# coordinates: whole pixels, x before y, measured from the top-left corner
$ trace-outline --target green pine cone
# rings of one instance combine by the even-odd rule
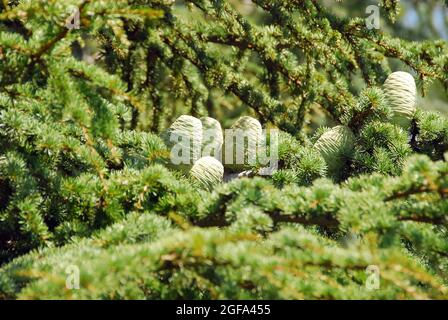
[[[408,130],[415,113],[416,107],[416,85],[413,76],[406,72],[395,72],[389,75],[384,84],[384,91],[393,113],[392,123],[400,126],[404,129]]]
[[[170,157],[171,163],[176,169],[187,170],[187,171],[192,167],[196,160],[200,158],[202,142],[202,125],[201,120],[189,115],[182,115],[162,134],[162,138],[169,148],[171,148],[171,153]]]
[[[210,190],[218,184],[222,182],[224,173],[224,169],[222,164],[216,158],[209,156],[204,157],[196,161],[194,165],[190,171],[190,175],[192,179],[198,182],[200,186]]]
[[[354,146],[355,138],[353,132],[346,126],[340,125],[334,127],[322,134],[322,135],[317,141],[314,146],[320,153],[327,164],[329,174],[334,174],[338,172],[344,165],[343,160],[344,156],[348,156],[352,154]]]
[[[201,118],[203,132],[202,149],[201,147],[202,156],[210,156],[214,157],[219,160],[221,160],[221,153],[223,142],[223,132],[220,123],[215,118],[208,117]]]
[[[236,121],[231,127],[233,134],[226,134],[226,140],[224,144],[224,161],[226,168],[227,168],[233,171],[242,171],[247,169],[256,162],[257,152],[259,144],[262,138],[262,127],[260,123],[257,119],[247,116],[243,116]],[[236,136],[236,141],[233,140],[233,136]]]

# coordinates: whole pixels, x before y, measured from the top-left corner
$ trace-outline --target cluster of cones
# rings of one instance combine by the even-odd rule
[[[262,138],[262,126],[258,120],[248,116],[244,116],[238,119],[230,128],[233,132],[240,133],[244,138],[238,142],[233,140],[233,135],[229,141],[225,141],[223,131],[221,125],[216,119],[209,117],[204,117],[200,119],[187,115],[182,115],[162,134],[162,138],[171,149],[172,156],[176,156],[177,152],[186,151],[190,153],[182,158],[188,161],[172,165],[177,169],[188,173],[190,177],[202,187],[210,189],[225,179],[225,171],[226,173],[226,180],[233,176],[238,176],[251,166],[251,156],[257,154],[257,148]],[[235,153],[241,151],[240,161],[237,161],[238,157]],[[235,145],[242,142],[243,146]]]
[[[241,117],[232,125],[231,130],[241,130],[248,139],[254,142],[245,144],[242,149],[243,159],[242,163],[235,163],[235,153],[238,149],[233,141],[226,143],[220,123],[215,119],[208,117],[204,117],[200,119],[187,115],[182,115],[161,135],[167,145],[172,148],[177,144],[189,151],[187,163],[177,164],[175,168],[187,172],[191,178],[204,188],[211,189],[224,180],[243,175],[250,166],[249,160],[251,155],[257,154],[257,148],[262,138],[262,126],[258,120],[248,116]],[[413,76],[408,73],[399,71],[391,74],[384,83],[383,88],[386,98],[392,112],[391,122],[408,131],[416,109],[416,86]],[[340,159],[352,153],[355,145],[355,135],[347,125],[338,125],[324,132],[316,142],[314,146],[320,153],[326,162],[329,173],[342,169]]]

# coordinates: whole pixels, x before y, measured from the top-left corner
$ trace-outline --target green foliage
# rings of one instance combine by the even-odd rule
[[[443,40],[410,41],[383,30],[367,30],[363,19],[341,15],[324,1],[253,0],[247,12],[236,1],[194,0],[177,3],[167,0],[81,0],[59,1],[0,1],[0,299],[32,298],[158,299],[162,298],[383,299],[448,298],[448,217],[448,119],[439,113],[417,109],[409,129],[392,124],[393,110],[381,86],[393,68],[412,71],[423,93],[432,81],[447,90],[448,47]],[[226,128],[242,115],[254,117],[266,128],[279,129],[279,169],[271,176],[258,176],[256,164],[246,176],[220,181],[222,172],[205,191],[170,163],[170,147],[162,134],[181,114],[199,118],[214,117]],[[351,131],[350,146],[336,143],[336,157],[321,154],[315,144],[328,132],[339,126]],[[374,265],[380,269],[381,289],[367,290],[365,268]],[[78,266],[81,277],[80,290],[66,289],[67,267]],[[399,1],[380,1],[389,23],[399,18]],[[80,29],[69,29],[65,25],[73,6],[80,10]],[[328,126],[314,130],[318,123]],[[191,128],[189,134],[200,133]]]
[[[402,176],[395,178],[377,175],[354,178],[339,186],[326,181],[317,181],[312,188],[289,186],[280,191],[264,179],[243,179],[221,186],[198,204],[199,220],[191,219],[199,226],[221,226],[220,229],[191,227],[184,224],[176,228],[165,219],[147,211],[129,214],[125,220],[96,234],[90,239],[74,239],[72,244],[59,248],[50,248],[21,257],[3,268],[0,285],[4,298],[263,298],[446,298],[446,256],[447,240],[442,231],[446,226],[446,195],[448,166],[442,162],[434,163],[424,156],[411,159]],[[383,275],[382,290],[374,291],[363,289],[364,269],[372,264],[380,267]],[[83,290],[65,290],[66,268],[71,265],[81,266]],[[338,244],[341,235],[349,231],[359,234],[360,242],[345,248]],[[311,226],[326,228],[329,238],[325,237]],[[416,256],[429,263],[419,263]],[[328,281],[318,281],[324,275]],[[420,210],[407,210],[411,206]],[[42,278],[39,274],[52,274]],[[44,259],[36,259],[37,254]]]
[[[437,112],[427,112],[418,110],[416,116],[416,125],[412,142],[413,150],[424,153],[436,160],[443,159],[443,154],[448,148],[448,119]]]
[[[360,132],[359,139],[360,142],[353,161],[355,166],[362,172],[378,172],[386,174],[391,174],[398,175],[401,171],[403,160],[410,154],[411,149],[408,143],[408,134],[398,127],[387,123],[377,122],[375,121],[365,126]]]

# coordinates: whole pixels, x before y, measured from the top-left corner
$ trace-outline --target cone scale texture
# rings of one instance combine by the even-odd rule
[[[413,117],[416,109],[416,85],[413,76],[406,72],[399,71],[391,74],[389,76],[386,80],[383,87],[388,101],[393,112],[392,123],[398,125],[404,129],[409,129]]]

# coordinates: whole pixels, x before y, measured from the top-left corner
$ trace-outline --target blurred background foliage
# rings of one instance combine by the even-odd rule
[[[399,2],[397,18],[392,20],[388,18],[388,14],[380,7],[381,30],[393,36],[411,41],[438,40],[448,40],[448,9],[441,0],[403,0]],[[216,92],[213,103],[214,107],[210,113],[223,121],[224,125],[230,125],[238,116],[251,112],[239,100]],[[365,18],[369,16],[365,9],[370,5],[378,5],[379,1],[371,0],[349,0],[345,1],[325,0],[320,2],[339,17],[360,18]],[[430,86],[424,96],[420,90],[418,106],[423,109],[430,110],[435,110],[444,114],[448,114],[448,95],[439,81],[435,81]],[[264,24],[270,21],[266,12],[260,9],[249,0],[231,0],[232,5],[253,23]],[[308,122],[308,133],[323,125],[334,125],[334,122],[317,107],[310,110]],[[352,92],[357,95],[366,85],[362,78],[361,71],[359,70],[352,75]],[[188,9],[183,0],[177,1],[173,11],[180,16],[195,18],[196,14]],[[405,64],[396,59],[390,59],[391,71],[405,70],[414,74]],[[251,70],[256,70],[260,62],[255,55],[250,57],[251,66],[247,70],[248,74]],[[181,114],[183,111],[177,110],[174,114]],[[223,53],[230,53],[228,48]],[[392,4],[398,1],[388,1]],[[181,108],[181,104],[175,106]]]
[[[401,0],[397,20],[392,22],[381,14],[381,27],[386,32],[399,38],[412,41],[435,40],[448,40],[448,8],[444,5],[443,1],[437,0]],[[436,110],[444,114],[448,114],[448,95],[439,82],[434,82],[430,87],[425,97],[419,96],[419,107],[429,110]],[[355,0],[351,0],[340,2],[328,0],[324,3],[341,16],[347,15],[353,18],[366,16],[366,6],[377,4],[379,1]],[[399,70],[405,68],[401,62],[392,59],[393,71]],[[356,89],[359,90],[361,85],[357,84]],[[358,74],[358,79],[362,78]]]

